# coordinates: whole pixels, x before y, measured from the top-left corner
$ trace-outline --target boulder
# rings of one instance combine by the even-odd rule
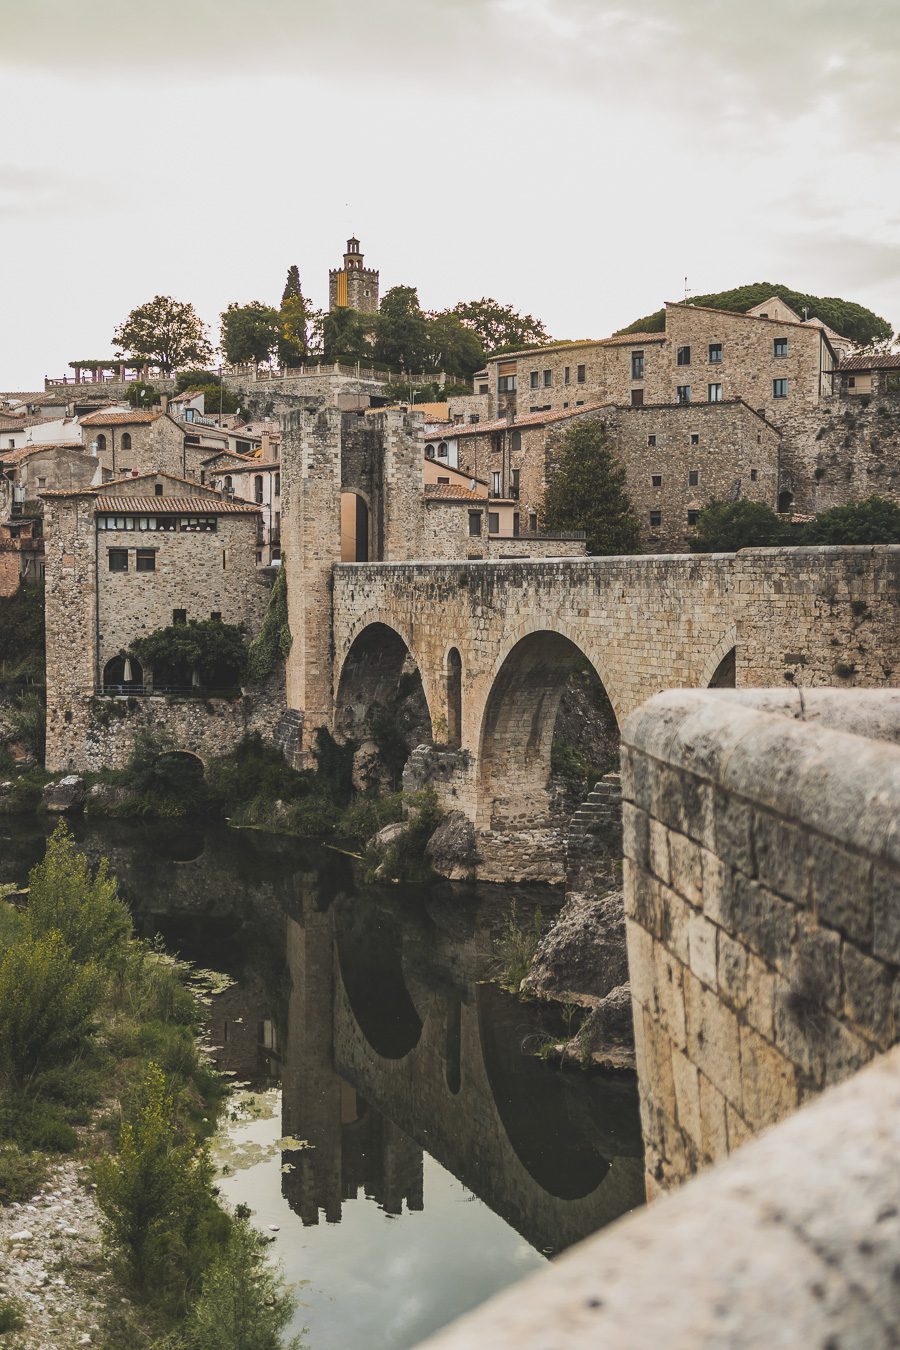
[[[48,784],[44,789],[42,801],[43,808],[50,812],[63,813],[80,810],[85,800],[85,784],[83,778],[75,774],[65,776],[57,782]]]
[[[616,987],[596,1004],[568,1048],[568,1052],[581,1061],[588,1059],[600,1066],[616,1069],[635,1069],[634,1038],[630,984],[627,982]]]
[[[450,880],[468,880],[473,877],[478,859],[475,842],[474,824],[460,811],[454,811],[445,816],[429,839],[425,849],[426,858],[435,872]]]
[[[369,842],[369,847],[373,847],[381,853],[405,835],[407,828],[406,822],[394,822],[385,826],[375,834]]]
[[[89,813],[104,814],[113,810],[132,797],[132,791],[126,786],[103,783],[96,783],[88,790],[86,798],[86,808]]]
[[[391,791],[391,782],[390,775],[381,759],[377,744],[372,740],[365,740],[355,750],[352,762],[352,781],[354,789],[360,793],[372,792],[385,793]]]
[[[568,895],[556,922],[538,945],[530,972],[523,982],[523,991],[537,997],[586,1003],[591,1006],[628,980],[623,897],[621,891],[611,891],[598,897],[575,892]]]

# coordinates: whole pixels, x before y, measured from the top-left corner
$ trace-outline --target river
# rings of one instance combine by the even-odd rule
[[[400,1350],[420,1340],[575,1242],[642,1202],[642,1159],[636,1086],[632,1076],[558,1068],[533,1052],[561,1028],[560,1011],[521,1003],[489,981],[497,960],[495,943],[513,903],[524,920],[549,893],[518,887],[425,886],[400,890],[361,885],[351,859],[328,848],[255,832],[171,823],[75,822],[73,829],[91,858],[108,857],[141,934],[161,936],[171,951],[229,975],[233,982],[210,1006],[208,1034],[218,1063],[237,1086],[216,1150],[222,1196],[248,1205],[296,1289],[295,1327],[313,1350]],[[0,818],[0,882],[23,882],[51,826],[39,817]]]

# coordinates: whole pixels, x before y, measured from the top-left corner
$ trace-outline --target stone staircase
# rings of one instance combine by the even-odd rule
[[[603,883],[612,876],[615,862],[621,857],[621,808],[622,794],[620,773],[614,772],[607,774],[597,783],[570,820],[566,840],[566,890],[581,890],[595,883]]]

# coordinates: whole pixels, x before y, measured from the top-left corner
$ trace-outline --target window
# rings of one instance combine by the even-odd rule
[[[545,369],[543,372],[543,386],[546,388],[552,386],[552,369]]]
[[[263,504],[263,479],[262,475],[254,475],[254,497],[256,504]]]
[[[101,433],[96,437],[96,444],[98,452],[106,451],[106,436]]]
[[[501,472],[497,471],[491,473],[491,494],[496,497],[500,495],[501,491]]]
[[[521,532],[520,527],[520,514],[517,512],[513,512],[513,536],[518,538]]]
[[[570,367],[566,366],[564,369],[564,385],[570,385]]]
[[[233,480],[232,475],[226,475],[224,479],[224,490],[228,492],[233,491]]]
[[[281,494],[281,478],[280,471],[275,473],[274,478],[274,495],[279,498]]]
[[[520,471],[517,467],[510,470],[510,497],[518,499],[520,492]]]
[[[631,379],[638,380],[644,377],[644,351],[635,351],[631,353]]]
[[[128,569],[128,550],[124,549],[110,549],[108,552],[108,563],[109,571],[114,572],[126,572]]]
[[[783,398],[787,398],[788,392],[788,380],[784,378],[773,380],[773,398],[778,399]]]
[[[718,364],[722,363],[723,355],[723,347],[722,343],[710,343],[708,347],[708,361],[712,364]]]
[[[164,485],[161,483],[154,483],[154,495],[158,496],[162,496],[164,491]]]
[[[489,386],[486,384],[479,384],[479,394],[485,395],[489,393]]]
[[[677,348],[677,356],[676,358],[678,366],[689,366],[691,363],[691,347],[689,345]]]
[[[217,526],[217,522],[216,517],[196,516],[182,516],[180,519],[180,528],[181,532],[216,532]]]
[[[699,445],[700,441],[699,433],[691,433],[690,440],[690,444],[694,446]]]
[[[488,512],[488,528],[489,534],[495,534],[499,532],[499,513],[495,512]]]
[[[435,457],[435,450],[434,446],[430,444],[426,446],[426,458],[433,460]]]
[[[786,358],[788,355],[788,340],[785,336],[773,339],[773,356],[776,358]]]
[[[449,476],[441,476],[439,475],[437,479],[438,485],[450,485],[450,480]]]
[[[446,442],[440,442],[438,445],[438,457],[443,458],[448,458],[448,450]]]
[[[644,392],[643,388],[631,389],[630,401],[632,407],[638,407],[643,406],[644,400]]]
[[[657,488],[662,488],[662,474],[655,474],[651,476],[651,481],[652,487]]]
[[[750,473],[750,479],[754,482],[758,480],[758,470],[755,468],[751,468]]]
[[[538,518],[536,513],[531,513],[529,516],[529,531],[536,534],[538,526]]]
[[[846,381],[847,387],[850,388],[855,388],[855,376],[849,376]]]
[[[216,622],[221,622],[222,618],[222,613],[219,611],[213,611],[210,615],[211,621]]]
[[[577,366],[576,378],[578,383],[585,383],[586,377],[586,367],[583,363]]]
[[[482,513],[479,511],[469,511],[468,516],[468,530],[469,536],[480,536],[482,532]]]
[[[651,528],[660,528],[662,521],[662,513],[658,510],[650,511],[649,519]]]
[[[186,624],[187,620],[187,613],[185,609],[174,609],[172,613],[172,621],[173,625]]]
[[[39,476],[37,481],[39,487],[46,487],[46,477]]]
[[[720,383],[709,383],[707,389],[707,397],[709,402],[721,402],[723,399],[723,385]]]
[[[678,403],[687,404],[691,402],[691,386],[687,385],[680,385],[676,387],[676,398]]]
[[[15,438],[8,438],[8,449],[15,449]]]
[[[154,572],[156,569],[156,551],[153,549],[138,549],[136,552],[136,572]]]
[[[539,372],[535,370],[530,372],[530,389],[536,389],[539,387]]]
[[[130,450],[132,447],[131,435],[126,432],[122,434],[121,439],[120,446],[122,450]]]
[[[689,470],[688,477],[688,485],[694,487],[699,485],[699,470]]]
[[[657,443],[657,438],[656,434],[649,434],[647,439],[647,443],[649,447],[655,447]]]
[[[517,385],[517,377],[514,375],[504,375],[498,377],[498,393],[511,392],[515,392]]]
[[[699,516],[699,509],[691,509],[687,511],[687,523],[690,527],[696,524]]]

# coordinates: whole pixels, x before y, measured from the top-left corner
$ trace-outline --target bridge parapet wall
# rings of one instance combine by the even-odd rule
[[[672,1184],[731,1152],[750,1135],[790,1114],[809,1097],[845,1078],[900,1038],[900,721],[900,691],[716,691],[674,691],[654,697],[624,723],[622,751],[626,924],[649,1193]]]

